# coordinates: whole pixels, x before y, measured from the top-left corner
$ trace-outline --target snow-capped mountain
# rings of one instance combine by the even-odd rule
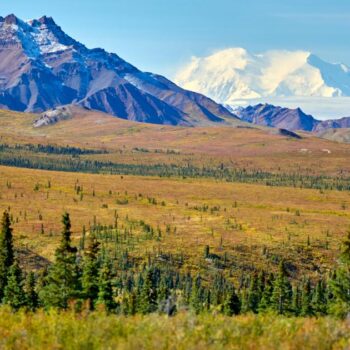
[[[89,49],[69,36],[49,16],[24,22],[12,14],[4,18],[0,16],[0,108],[7,108],[12,110],[41,112],[58,106],[75,103],[85,107],[102,111],[125,119],[162,124],[185,125],[200,125],[234,120],[235,116],[222,106],[200,94],[184,90],[167,79],[155,74],[142,72],[116,55],[100,49]]]
[[[190,62],[177,72],[175,82],[183,88],[205,94],[220,103],[231,105],[237,105],[243,100],[251,100],[281,97],[329,97],[350,96],[350,68],[343,64],[331,64],[306,51],[271,51],[255,54],[249,52],[241,48],[230,48],[218,52],[207,57],[193,57]]]

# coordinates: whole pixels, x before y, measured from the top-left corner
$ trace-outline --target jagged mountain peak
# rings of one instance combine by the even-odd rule
[[[11,42],[21,46],[24,49],[25,53],[29,58],[34,59],[42,54],[65,50],[78,43],[64,33],[59,26],[57,26],[51,17],[42,17],[37,20],[32,20],[25,22],[21,20],[14,15],[7,16],[2,24],[0,22],[0,39],[2,43]]]
[[[0,22],[0,108],[7,108],[16,110],[41,112],[63,105],[74,104],[102,111],[126,119],[163,124],[190,125],[205,125],[212,123],[233,123],[237,118],[229,111],[203,95],[184,90],[165,78],[158,75],[142,72],[115,54],[99,48],[89,49],[65,33],[59,25],[50,17],[44,16],[40,18],[25,22],[12,15]]]
[[[10,15],[7,15],[4,19],[5,24],[9,25],[14,24],[18,24],[20,20],[13,14],[8,14]]]
[[[38,21],[39,23],[44,24],[48,26],[56,26],[56,24],[54,20],[51,16],[47,16],[45,15],[38,19]]]

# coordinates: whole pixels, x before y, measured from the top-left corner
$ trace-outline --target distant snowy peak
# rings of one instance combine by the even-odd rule
[[[237,104],[237,100],[254,99],[273,97],[308,97],[313,96],[323,97],[350,96],[350,68],[343,64],[333,64],[326,62],[309,52],[305,51],[269,51],[257,54],[250,53],[243,48],[229,48],[206,57],[193,57],[187,65],[178,71],[175,78],[175,82],[184,88],[205,94],[218,102],[231,105]]]

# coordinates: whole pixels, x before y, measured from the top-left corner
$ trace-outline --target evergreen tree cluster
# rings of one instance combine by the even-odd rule
[[[85,244],[78,249],[71,244],[71,222],[68,212],[63,215],[61,241],[56,250],[54,262],[44,271],[23,273],[15,256],[13,244],[10,215],[6,211],[2,217],[0,237],[0,294],[1,302],[8,305],[14,310],[25,308],[33,311],[39,308],[49,309],[54,308],[63,309],[74,308],[79,311],[85,308],[93,310],[102,308],[108,312],[121,313],[126,315],[145,314],[156,312],[172,315],[181,310],[190,310],[197,314],[216,311],[231,316],[243,313],[263,313],[272,312],[280,315],[305,317],[312,316],[320,317],[329,314],[345,318],[350,312],[350,231],[344,245],[344,249],[340,257],[339,267],[328,276],[315,282],[306,277],[298,283],[292,283],[284,261],[280,262],[278,273],[274,274],[262,272],[248,275],[242,275],[237,288],[220,273],[202,276],[181,273],[170,264],[163,266],[150,259],[147,264],[137,265],[135,261],[122,262],[117,260],[125,260],[125,256],[111,257],[107,250],[101,249],[101,243],[93,232],[89,234],[84,231]],[[204,250],[209,255],[209,247]]]

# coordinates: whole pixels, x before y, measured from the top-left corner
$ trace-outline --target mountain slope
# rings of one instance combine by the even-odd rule
[[[338,175],[341,168],[343,177],[350,173],[350,145],[324,140],[311,133],[303,133],[299,136],[277,129],[261,127],[240,127],[234,128],[225,126],[192,128],[141,123],[120,119],[98,111],[91,111],[74,105],[62,111],[61,115],[48,115],[43,122],[48,126],[40,127],[32,127],[38,116],[34,114],[0,110],[1,144],[17,145],[38,144],[105,150],[109,153],[96,155],[92,158],[98,161],[131,164],[157,165],[164,164],[185,167],[193,165],[205,169],[227,167],[234,169],[274,172],[278,170],[283,173],[294,174],[296,170],[301,173],[317,175],[326,174]],[[20,154],[15,149],[14,158]],[[40,159],[43,155],[37,154]]]
[[[241,48],[230,48],[202,58],[193,57],[191,61],[176,74],[175,82],[184,88],[205,94],[218,102],[237,106],[237,101],[247,99],[255,99],[271,97],[318,96],[325,97],[350,96],[350,68],[342,64],[331,64],[324,61],[309,52],[303,51],[270,51],[257,54],[253,54]]]
[[[339,119],[333,119],[322,121],[315,119],[313,116],[305,114],[300,108],[294,109],[285,108],[268,104],[259,104],[254,106],[249,106],[245,108],[241,107],[234,110],[235,114],[243,121],[258,125],[284,129],[291,131],[305,131],[313,133],[320,137],[339,142],[350,142],[350,117],[346,117]]]
[[[235,116],[223,107],[202,95],[184,90],[161,76],[142,72],[116,55],[100,49],[89,49],[64,33],[52,18],[46,17],[25,22],[10,14],[5,18],[0,17],[0,107],[19,111],[40,112],[63,105],[75,103],[93,109],[100,110],[121,118],[138,121],[162,124],[183,125],[205,125],[213,122],[230,123],[236,120]]]
[[[342,117],[344,118],[336,119],[326,120],[319,123],[318,124],[315,129],[314,131],[318,132],[330,129],[335,129],[350,128],[350,117]]]
[[[265,126],[287,129],[288,130],[300,130],[312,132],[320,122],[310,115],[305,114],[300,108],[295,109],[291,109],[265,104],[260,104],[238,109],[234,112],[244,121],[255,124]]]
[[[319,131],[315,134],[319,137],[333,141],[344,143],[350,143],[350,128],[337,128],[335,129],[327,129]]]

